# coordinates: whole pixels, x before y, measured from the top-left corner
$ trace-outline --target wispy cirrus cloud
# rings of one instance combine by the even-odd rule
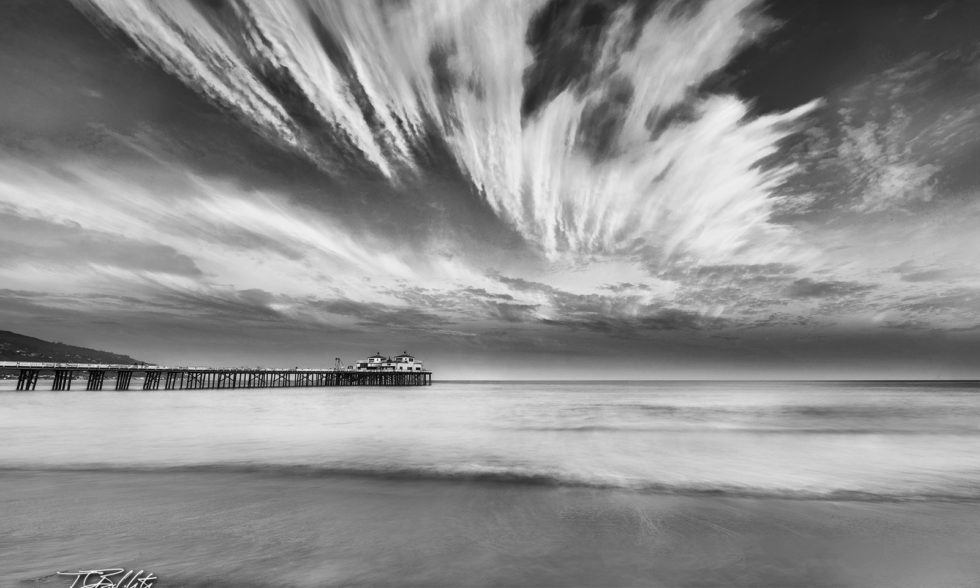
[[[791,168],[761,165],[812,104],[784,114],[752,117],[745,103],[732,96],[700,96],[694,89],[770,25],[754,1],[707,2],[693,9],[671,2],[642,15],[629,3],[608,11],[592,47],[594,62],[573,84],[542,78],[556,87],[539,89],[535,109],[527,110],[523,73],[536,65],[524,36],[543,3],[434,1],[396,4],[242,2],[220,9],[180,2],[120,4],[97,0],[79,3],[120,29],[171,72],[218,103],[236,110],[244,119],[315,160],[329,161],[328,171],[348,173],[362,164],[397,182],[402,172],[417,173],[433,141],[441,144],[496,213],[549,256],[642,254],[658,265],[679,262],[727,262],[742,256],[751,262],[789,256],[802,247],[789,228],[769,222],[778,188]],[[621,95],[620,106],[609,110],[613,95]]]
[[[255,349],[340,341],[376,350],[378,339],[423,345],[449,356],[524,358],[524,354],[609,362],[783,358],[821,346],[862,351],[865,340],[888,350],[887,337],[971,337],[976,323],[977,177],[976,54],[925,52],[800,99],[785,89],[828,74],[800,66],[767,80],[765,89],[791,97],[777,102],[720,87],[766,61],[744,62],[756,43],[776,61],[801,27],[768,18],[787,6],[749,0],[639,2],[426,0],[397,2],[128,2],[79,0],[54,19],[38,18],[33,29],[0,39],[24,48],[0,64],[18,87],[0,91],[0,245],[1,317],[24,325],[102,325],[90,331],[144,341],[190,333],[203,353],[244,339]],[[60,96],[35,71],[54,76],[74,92]],[[184,345],[159,346],[164,355]]]
[[[802,148],[794,153],[802,171],[793,181],[795,187],[806,191],[818,209],[832,205],[848,213],[876,214],[890,212],[915,213],[933,200],[957,196],[966,178],[976,180],[972,159],[978,147],[977,132],[980,128],[980,80],[975,73],[980,59],[976,51],[954,50],[936,54],[920,53],[837,93],[833,99],[800,137]]]
[[[325,275],[338,286],[355,284],[363,277],[393,279],[414,277],[415,273],[403,259],[393,253],[388,241],[351,233],[323,216],[305,214],[301,207],[281,195],[256,190],[246,191],[231,183],[208,180],[177,169],[171,171],[165,184],[146,185],[138,168],[121,171],[106,169],[97,162],[77,162],[40,166],[25,161],[5,160],[0,161],[0,194],[5,215],[33,223],[46,223],[59,239],[108,240],[139,242],[192,264],[215,279],[260,284],[263,265],[274,271],[284,288],[308,288]],[[125,251],[118,251],[108,265],[125,267]],[[139,270],[168,269],[143,265]],[[97,255],[86,260],[97,264]]]

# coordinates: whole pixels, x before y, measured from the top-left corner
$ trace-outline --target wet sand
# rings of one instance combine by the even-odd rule
[[[70,586],[70,580],[50,575],[56,571],[101,567],[122,567],[154,571],[161,586],[866,586],[976,586],[980,575],[980,504],[944,502],[849,502],[674,496],[615,490],[479,482],[395,480],[254,473],[55,471],[0,471],[0,579],[5,586]]]

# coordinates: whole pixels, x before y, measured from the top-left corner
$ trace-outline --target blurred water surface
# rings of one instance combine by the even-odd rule
[[[190,468],[303,470],[312,475],[357,474],[366,476],[439,477],[624,488],[682,493],[724,493],[810,497],[980,499],[980,389],[975,383],[692,382],[544,382],[448,383],[425,387],[385,388],[314,388],[189,391],[0,392],[0,467],[117,469]]]
[[[440,383],[428,388],[308,388],[204,391],[0,392],[0,586],[70,586],[56,571],[117,567],[150,570],[160,578],[158,586],[664,586],[882,587],[973,586],[980,573],[980,393],[974,383],[582,382]]]

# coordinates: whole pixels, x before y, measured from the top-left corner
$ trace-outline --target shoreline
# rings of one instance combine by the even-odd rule
[[[151,570],[161,579],[157,585],[225,586],[432,585],[873,586],[962,585],[979,576],[980,514],[974,504],[922,502],[878,503],[642,494],[627,490],[352,478],[311,478],[224,472],[85,472],[4,470],[0,474],[6,490],[0,501],[6,514],[0,559],[3,585],[15,585],[64,569],[99,565]]]
[[[208,464],[150,465],[113,465],[91,464],[65,465],[0,465],[0,480],[6,475],[55,474],[142,474],[148,476],[169,476],[185,474],[249,476],[259,479],[344,481],[442,484],[448,485],[541,488],[560,490],[586,490],[631,493],[640,496],[691,498],[708,498],[724,500],[769,500],[810,503],[899,504],[980,504],[980,495],[926,494],[877,494],[869,491],[839,490],[825,492],[768,490],[742,487],[671,486],[666,484],[636,485],[594,482],[564,478],[551,475],[490,470],[448,471],[426,468],[385,468],[376,470],[303,464],[251,463],[212,463]]]

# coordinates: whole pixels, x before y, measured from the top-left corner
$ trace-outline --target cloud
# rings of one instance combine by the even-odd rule
[[[644,337],[648,332],[657,331],[697,330],[705,328],[718,328],[724,326],[727,321],[675,308],[649,309],[634,316],[628,317],[605,314],[597,314],[579,313],[568,318],[544,319],[540,322],[546,325],[576,330],[580,329],[604,334],[611,337],[632,339]]]
[[[237,114],[276,140],[323,164],[332,174],[371,169],[397,184],[420,172],[437,142],[496,214],[549,257],[642,254],[653,264],[777,260],[800,254],[791,229],[770,222],[779,186],[792,170],[784,165],[762,165],[813,104],[782,114],[752,117],[746,104],[733,96],[698,96],[694,89],[772,25],[753,0],[714,0],[685,9],[672,2],[652,10],[632,7],[546,10],[572,11],[552,26],[532,2],[481,2],[450,0],[396,3],[240,3],[233,11],[193,4],[78,0],[90,15],[125,32],[141,49],[190,86]],[[583,46],[568,22],[586,17],[595,23]]]
[[[650,286],[646,284],[636,284],[628,282],[622,282],[617,284],[609,284],[602,286],[602,288],[618,294],[620,293],[624,293],[636,290],[650,290]]]
[[[232,183],[204,178],[172,167],[163,174],[155,170],[152,183],[143,181],[141,169],[107,170],[98,161],[50,162],[44,167],[22,161],[0,158],[0,204],[4,213],[29,227],[32,222],[62,229],[34,237],[32,246],[59,247],[64,235],[74,234],[93,250],[89,262],[97,263],[100,250],[112,265],[151,271],[176,268],[173,264],[182,264],[180,273],[206,273],[244,288],[264,286],[264,272],[274,272],[284,292],[302,293],[325,280],[335,287],[348,287],[352,293],[363,289],[363,278],[393,280],[416,276],[416,272],[392,250],[387,239],[350,233],[335,221],[300,206],[282,194],[244,189]],[[116,245],[139,242],[143,249]],[[137,258],[142,250],[147,256],[140,264]]]
[[[940,281],[950,277],[951,273],[950,270],[942,269],[934,269],[902,274],[902,280],[910,282],[921,282]]]
[[[36,219],[27,219],[9,214],[0,214],[0,248],[3,252],[0,265],[15,266],[22,264],[32,264],[72,266],[94,264],[115,266],[128,269],[136,269],[189,276],[201,276],[202,272],[192,258],[179,252],[172,247],[85,229],[73,224],[59,224]]]
[[[495,279],[504,284],[519,291],[526,292],[555,293],[557,289],[545,283],[531,281],[521,278],[496,275]]]
[[[638,321],[639,327],[644,329],[661,330],[691,329],[704,327],[706,325],[710,324],[714,326],[719,326],[719,320],[712,320],[690,312],[677,309],[663,309],[654,314],[641,317]]]
[[[0,284],[0,318],[25,325],[81,325],[146,342],[161,333],[189,333],[210,344],[218,335],[279,349],[342,332],[337,341],[376,348],[378,338],[423,343],[447,355],[522,358],[525,353],[650,364],[653,358],[781,357],[783,344],[796,350],[852,337],[947,336],[976,323],[978,223],[975,159],[980,122],[975,55],[923,55],[852,86],[830,87],[818,102],[768,106],[722,90],[713,80],[753,69],[743,51],[773,27],[765,12],[779,7],[751,0],[566,2],[431,0],[427,2],[173,2],[77,0],[90,19],[129,36],[130,43],[107,43],[69,6],[77,44],[56,33],[61,19],[41,19],[52,43],[30,42],[0,63],[31,87],[11,90],[16,107],[0,113],[8,124],[30,99],[55,86],[92,102],[59,118],[72,101],[49,97],[28,121],[0,139]],[[41,68],[52,80],[32,80],[28,73],[71,52],[81,65]],[[811,79],[809,69],[772,85],[783,87]],[[133,48],[161,66],[131,59]]]
[[[496,319],[511,323],[525,323],[534,319],[536,311],[540,305],[534,304],[522,304],[495,302],[491,301],[486,304],[491,310],[491,316]]]
[[[358,325],[373,326],[379,326],[389,329],[412,327],[422,330],[427,330],[434,327],[452,324],[453,322],[441,316],[412,307],[397,307],[383,304],[359,302],[347,299],[336,299],[332,300],[318,300],[306,301],[310,306],[325,313],[355,318]]]
[[[859,283],[835,281],[816,281],[809,278],[804,278],[795,281],[787,288],[786,295],[792,298],[819,298],[851,296],[871,291],[875,286]]]
[[[939,53],[919,53],[885,70],[871,73],[860,82],[838,92],[829,99],[827,107],[811,117],[809,128],[791,141],[786,152],[790,159],[800,164],[799,172],[790,180],[791,192],[797,195],[795,209],[785,211],[793,215],[834,206],[839,215],[851,213],[919,212],[935,200],[953,198],[966,180],[974,184],[977,178],[974,162],[980,124],[980,79],[975,74],[979,61],[975,50],[949,50]]]
[[[940,170],[939,166],[921,161],[913,152],[909,135],[910,118],[899,110],[890,116],[887,123],[866,122],[858,126],[844,127],[844,136],[838,148],[838,153],[851,180],[851,189],[861,197],[851,205],[857,212],[878,212],[932,200],[936,196],[935,177]]]
[[[508,301],[515,300],[513,296],[509,294],[491,293],[483,288],[465,288],[464,291],[470,294],[481,297],[496,300],[503,300]]]
[[[916,300],[906,302],[901,309],[929,313],[943,313],[949,311],[966,311],[971,313],[980,313],[980,289],[973,289],[960,288],[938,295],[922,297]]]

